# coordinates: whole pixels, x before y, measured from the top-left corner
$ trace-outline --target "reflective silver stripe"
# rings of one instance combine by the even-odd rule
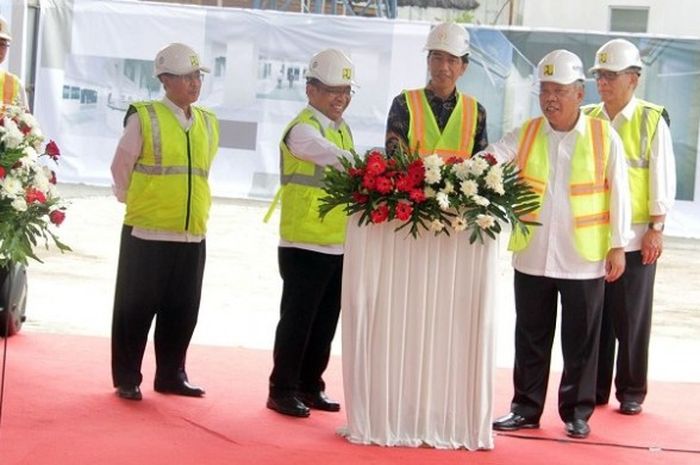
[[[151,127],[152,138],[152,142],[154,157],[154,163],[157,167],[162,165],[162,156],[161,133],[157,116],[155,108],[152,104],[147,104],[146,107],[149,116]]]
[[[649,160],[643,159],[634,159],[636,160],[627,159],[627,163],[628,167],[633,168],[644,168],[648,169],[649,167]]]
[[[312,187],[322,187],[323,183],[322,182],[325,170],[324,167],[319,166],[315,164],[315,171],[313,175],[306,175],[298,173],[294,173],[289,175],[281,175],[281,185],[294,184],[307,186]]]
[[[189,174],[189,168],[186,166],[169,166],[169,167],[145,165],[141,164],[136,164],[133,171],[149,175],[172,175]],[[193,167],[190,172],[194,175],[208,178],[208,170],[204,170],[200,168]]]
[[[208,135],[209,153],[210,155],[215,149],[216,148],[212,147],[213,141],[213,127],[212,118],[207,112],[201,111],[206,123]]]
[[[640,144],[640,151],[639,155],[640,159],[647,160],[646,166],[648,167],[647,151],[649,143],[648,136],[649,138],[648,130],[648,126],[649,114],[651,109],[645,106],[642,111],[641,121]]]

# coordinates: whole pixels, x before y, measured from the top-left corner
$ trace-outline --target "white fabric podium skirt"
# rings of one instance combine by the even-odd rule
[[[426,230],[415,240],[404,230],[395,233],[396,223],[357,227],[357,217],[351,217],[348,223],[342,289],[342,358],[347,425],[338,432],[353,443],[416,447],[424,445],[440,448],[492,449],[492,383],[494,360],[494,297],[497,251],[497,242],[486,237],[486,243],[469,245],[467,232],[436,236]]]

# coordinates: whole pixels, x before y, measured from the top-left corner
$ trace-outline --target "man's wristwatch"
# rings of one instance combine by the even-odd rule
[[[665,223],[663,222],[650,222],[648,225],[649,229],[659,232],[660,232],[664,231]]]

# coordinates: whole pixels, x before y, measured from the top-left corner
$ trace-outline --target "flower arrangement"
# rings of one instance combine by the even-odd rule
[[[483,239],[484,234],[494,239],[501,230],[501,222],[507,222],[527,233],[527,225],[538,224],[521,219],[525,215],[537,209],[540,204],[530,186],[519,176],[517,167],[513,163],[499,164],[493,155],[487,154],[465,159],[452,158],[445,160],[436,154],[421,159],[418,155],[396,152],[389,158],[376,149],[362,157],[353,153],[353,159],[341,159],[342,168],[329,168],[324,178],[324,188],[327,195],[320,200],[319,212],[322,217],[335,207],[342,207],[348,215],[360,213],[359,224],[376,224],[392,220],[401,222],[396,231],[407,228],[413,237],[417,237],[421,230],[450,234],[450,231],[468,231],[470,244]]]
[[[44,245],[48,248],[50,238],[61,251],[71,250],[68,246],[62,243],[50,228],[51,225],[60,225],[65,217],[65,207],[56,190],[56,176],[54,171],[44,164],[42,159],[57,162],[61,152],[53,140],[43,146],[44,138],[34,117],[19,107],[3,107],[0,111],[0,219],[0,268],[13,263],[27,264],[28,257],[40,261],[33,251],[39,240],[43,238]]]

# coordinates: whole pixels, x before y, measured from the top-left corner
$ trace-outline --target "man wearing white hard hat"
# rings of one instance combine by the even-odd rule
[[[23,86],[19,78],[15,75],[7,71],[0,70],[0,92],[2,92],[2,104],[6,106],[17,106],[28,109],[26,94]],[[4,17],[0,16],[0,64],[5,61],[12,39],[7,21]]]
[[[291,121],[284,131],[280,144],[281,168],[281,187],[276,197],[281,201],[280,239],[278,251],[279,268],[283,283],[279,322],[277,327],[273,353],[274,366],[269,379],[269,395],[266,406],[279,413],[296,417],[308,417],[311,409],[335,412],[340,410],[340,404],[326,396],[323,375],[329,361],[331,345],[339,318],[346,216],[342,209],[334,209],[321,221],[318,212],[319,199],[325,195],[321,183],[326,166],[340,166],[339,159],[349,157],[354,147],[352,135],[343,117],[354,92],[354,65],[344,53],[335,49],[326,49],[313,56],[306,73],[308,105]]]
[[[438,154],[445,158],[467,158],[486,147],[488,143],[486,124],[486,110],[474,98],[457,91],[457,80],[466,72],[469,62],[469,35],[465,28],[454,23],[442,23],[431,29],[424,49],[428,51],[427,62],[430,76],[430,80],[425,88],[404,91],[393,100],[387,120],[386,137],[386,149],[389,154],[398,149],[424,156]]]
[[[515,306],[516,310],[514,389],[510,412],[493,423],[494,430],[512,431],[524,428],[538,428],[545,403],[552,345],[557,317],[557,300],[561,300],[561,342],[564,364],[559,390],[558,408],[567,436],[584,439],[590,432],[588,421],[594,410],[597,355],[605,281],[615,281],[623,273],[625,265],[624,247],[628,241],[630,209],[623,148],[619,137],[606,121],[586,116],[579,110],[584,96],[584,74],[581,59],[567,50],[556,50],[543,57],[537,68],[540,85],[539,101],[543,117],[531,119],[486,149],[502,162],[515,161],[526,179],[540,198],[540,208],[527,219],[541,224],[529,227],[529,234],[512,231],[509,247],[513,252]]]
[[[118,397],[130,400],[141,400],[141,365],[151,323],[156,318],[154,341],[156,359],[155,392],[201,398],[206,391],[190,383],[185,368],[186,353],[197,321],[206,253],[205,235],[211,200],[208,175],[218,148],[219,132],[218,120],[213,113],[195,104],[199,97],[203,76],[209,69],[201,65],[199,55],[187,45],[174,43],[161,49],[155,57],[155,75],[163,84],[165,95],[161,100],[134,102],[125,115],[125,128],[112,162],[113,190],[118,200],[126,204],[126,212],[122,229],[112,325],[112,378]]]
[[[625,148],[632,205],[631,229],[634,235],[626,247],[626,270],[619,280],[606,285],[598,365],[596,404],[608,404],[613,376],[613,369],[616,364],[615,386],[621,413],[629,415],[640,414],[647,391],[648,352],[651,328],[654,282],[657,262],[663,250],[663,234],[665,217],[674,204],[676,184],[675,160],[666,110],[661,106],[636,98],[634,94],[639,82],[642,66],[639,50],[635,45],[625,39],[613,39],[602,46],[596,53],[595,64],[590,70],[594,76],[602,103],[583,107],[586,114],[609,121],[621,137]],[[619,343],[615,364],[615,342],[616,338]]]

